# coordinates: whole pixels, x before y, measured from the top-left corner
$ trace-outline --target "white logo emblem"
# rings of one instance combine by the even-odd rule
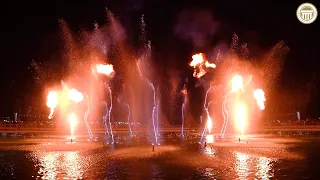
[[[302,23],[305,24],[309,24],[313,23],[316,19],[318,14],[316,7],[313,4],[309,3],[302,3],[298,8],[296,12],[298,20]]]

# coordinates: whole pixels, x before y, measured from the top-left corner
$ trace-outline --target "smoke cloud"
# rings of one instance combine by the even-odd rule
[[[217,30],[218,25],[217,21],[214,20],[211,11],[207,10],[201,10],[203,11],[195,10],[184,10],[179,14],[177,18],[177,22],[175,27],[174,30],[175,35],[183,39],[191,41],[196,47],[203,47],[208,43],[210,42],[210,38],[214,35]]]

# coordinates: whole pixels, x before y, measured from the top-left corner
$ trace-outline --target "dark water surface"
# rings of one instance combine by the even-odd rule
[[[62,148],[49,149],[44,146],[31,144],[23,144],[21,139],[2,138],[0,145],[0,179],[140,179],[236,179],[320,179],[320,136],[315,134],[287,134],[260,137],[254,140],[255,136],[248,138],[248,144],[237,143],[233,141],[218,143],[219,145],[208,145],[204,148],[197,143],[199,138],[190,136],[183,139],[174,135],[163,135],[161,146],[155,146],[155,152],[152,152],[152,146],[137,142],[128,144],[128,139],[118,139],[119,144],[108,146],[96,145],[100,142],[94,142],[96,146],[93,148],[86,148],[92,146],[84,143],[83,148],[69,149],[69,144],[61,144],[51,145]],[[16,143],[6,143],[16,141]],[[81,147],[80,141],[78,146]]]

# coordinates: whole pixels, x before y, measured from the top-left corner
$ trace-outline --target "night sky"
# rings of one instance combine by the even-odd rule
[[[147,25],[148,37],[152,42],[153,60],[160,70],[167,69],[180,73],[181,85],[186,77],[190,78],[191,84],[196,82],[192,78],[192,70],[188,65],[193,53],[203,51],[209,51],[222,44],[230,44],[233,34],[236,33],[241,41],[248,43],[252,55],[257,57],[271,48],[282,39],[290,49],[274,93],[280,96],[287,94],[294,101],[277,102],[276,98],[269,100],[275,103],[284,103],[281,113],[293,113],[298,110],[309,116],[320,116],[320,81],[319,60],[320,56],[319,49],[319,17],[313,24],[305,25],[297,21],[296,12],[298,6],[305,1],[274,1],[268,0],[258,1],[254,0],[250,1],[181,1],[155,0],[85,1],[64,0],[52,1],[18,1],[13,0],[2,4],[1,17],[1,61],[2,65],[0,79],[1,86],[0,93],[0,116],[10,116],[15,112],[19,110],[23,113],[37,106],[45,106],[45,102],[33,103],[42,92],[37,91],[39,86],[35,82],[30,66],[32,60],[59,68],[61,61],[61,52],[63,48],[58,19],[64,19],[75,33],[82,29],[92,31],[95,22],[102,25],[106,23],[105,7],[111,11],[119,18],[127,33],[128,44],[135,46],[139,33],[139,22],[143,13]],[[177,34],[178,21],[180,15],[184,12],[195,12],[211,13],[214,20],[213,26],[203,28],[210,34],[206,36],[206,42],[187,40],[181,37],[183,33],[188,33],[189,27],[180,27],[184,32]],[[198,92],[191,87],[191,92],[197,94],[194,99],[200,98],[204,92]],[[315,5],[320,12],[320,4],[316,1],[308,1]],[[34,110],[33,114],[40,113]]]

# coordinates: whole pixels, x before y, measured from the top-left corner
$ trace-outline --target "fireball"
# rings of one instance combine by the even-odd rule
[[[46,104],[50,109],[50,113],[48,117],[50,119],[54,118],[53,117],[54,110],[56,107],[58,103],[58,97],[56,93],[57,92],[51,91],[50,91],[47,98],[47,104]]]

